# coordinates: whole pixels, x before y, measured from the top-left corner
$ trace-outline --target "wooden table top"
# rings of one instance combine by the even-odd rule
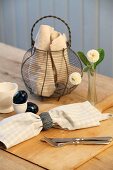
[[[23,82],[21,76],[21,71],[20,69],[23,56],[25,53],[25,51],[0,43],[0,82],[8,81],[12,82],[16,82],[19,86],[19,89],[24,89],[26,90]],[[6,151],[0,150],[0,170],[28,170],[34,169],[32,170],[37,170],[46,169],[27,161],[9,153]],[[84,164],[77,168],[77,170],[81,170],[85,169],[90,170],[97,169],[102,170],[106,170],[113,169],[113,162],[113,146],[110,146],[109,148],[97,155],[92,159]],[[44,103],[43,103],[48,109],[54,106],[61,104],[65,104],[72,103],[78,101],[84,101],[86,100],[87,92],[87,76],[84,76],[83,79],[82,83],[76,88],[74,92],[69,95],[62,97],[59,104],[56,100],[52,100],[44,101]],[[112,78],[101,75],[97,75],[97,87],[98,101],[99,101],[113,93],[113,80]],[[0,118],[4,118],[11,115],[12,114],[2,114]],[[30,98],[30,100],[35,101],[37,100],[34,97],[29,94]],[[107,111],[111,111],[113,114],[113,108],[112,108]],[[41,101],[37,101],[39,102],[37,103],[41,105]],[[43,107],[42,106],[41,112],[43,111]]]

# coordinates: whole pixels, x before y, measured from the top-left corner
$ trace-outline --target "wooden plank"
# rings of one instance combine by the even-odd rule
[[[1,22],[0,27],[0,41],[4,42],[5,41],[4,38],[5,34],[4,36],[4,23],[3,14],[3,10],[2,5],[3,7],[3,1],[0,1],[0,24]]]
[[[87,1],[84,1],[84,10],[83,8],[84,14],[83,16],[84,20],[84,27],[83,25],[84,31],[84,51],[86,52],[91,49],[95,49],[98,48],[98,29],[99,25],[98,25],[99,23],[98,18],[99,20],[98,11],[99,13],[98,8],[98,0],[93,1],[89,0],[85,0]]]
[[[16,62],[22,63],[22,60],[24,55],[26,51],[18,48],[12,47],[12,46],[1,43],[0,44],[0,59],[2,57],[7,59],[12,60]]]
[[[66,23],[67,21],[67,17],[68,13],[67,12],[68,8],[67,4],[67,0],[62,1],[60,0],[54,0],[53,3],[53,14],[58,17],[59,17],[65,21]],[[56,19],[54,19],[54,26],[56,30],[62,33],[65,33],[68,37],[68,32],[67,28],[64,23],[63,23],[60,21]]]
[[[103,47],[105,51],[105,58],[104,60],[99,67],[100,73],[106,75],[108,75],[112,77],[113,75],[113,66],[112,68],[113,63],[113,59],[111,57],[113,53],[112,48],[113,47],[112,34],[113,22],[111,20],[111,16],[113,16],[113,9],[112,11],[113,1],[111,0],[108,1],[104,0],[100,0],[100,28],[99,26],[100,40],[99,45],[102,49]]]
[[[1,8],[2,6],[2,13],[3,11],[2,15],[3,23],[0,24],[1,25],[3,25],[3,29],[4,29],[2,33],[4,34],[4,42],[8,44],[16,46],[17,45],[16,42],[16,32],[15,21],[15,17],[14,4],[13,0],[9,0],[11,1],[2,1]]]
[[[16,22],[15,20],[16,28],[16,34],[20,36],[17,37],[17,47],[20,48],[25,49],[27,50],[30,46],[30,40],[28,30],[28,15],[27,4],[27,0],[22,0],[18,1],[14,1],[15,7]]]
[[[92,159],[87,162],[75,170],[97,170],[95,169],[100,170],[112,170],[113,166],[113,146],[110,147],[106,150],[103,152],[102,152],[96,156]]]
[[[72,49],[74,49],[76,51],[81,51],[79,50],[83,51],[84,42],[83,40],[84,30],[83,32],[84,27],[83,16],[83,1],[81,0],[77,0],[75,1],[71,0],[67,3],[69,3],[68,6],[68,15],[69,25],[71,30],[72,36]]]
[[[54,1],[53,0],[49,0],[47,1],[43,2],[45,1],[40,1],[40,9],[41,17],[45,16],[52,15],[54,14],[53,5]],[[47,24],[53,27],[54,25],[53,26],[54,23],[52,19],[44,19],[43,21]]]
[[[33,169],[38,170],[42,170],[44,169],[34,164],[32,164],[29,162],[22,159],[11,154],[7,152],[5,152],[2,150],[0,150],[0,170],[8,170],[10,168],[12,170],[21,170],[19,169],[24,170],[33,170],[31,169],[35,170]]]
[[[25,51],[11,46],[0,43],[0,58],[2,61],[2,63],[0,63],[1,75],[2,76],[1,81],[2,79],[5,80],[10,79],[10,75],[12,77],[11,80],[13,80],[13,76],[12,75],[18,74],[16,78],[21,77],[20,72],[20,64],[18,63],[21,63],[24,55],[25,53]],[[109,77],[103,76],[105,75],[99,75],[98,73],[97,78],[97,84],[96,82],[97,88],[97,95],[98,93],[101,95],[98,95],[98,102],[106,96],[112,94],[113,90],[113,79]],[[82,97],[85,98],[87,97],[87,75],[84,74],[82,83],[77,87],[75,92],[77,95]],[[7,67],[7,62],[8,61],[12,64]],[[15,69],[16,67],[18,71],[15,70],[15,73],[13,70],[14,67]],[[20,88],[21,86],[22,88],[23,84],[22,82],[22,86],[20,82],[19,84]],[[8,72],[10,73],[9,79],[7,74]],[[104,86],[106,90],[104,92],[103,88]],[[61,100],[64,100],[64,98],[61,98]],[[19,64],[17,68],[17,64],[17,63]],[[72,94],[73,98],[74,100],[74,96]],[[4,77],[5,74],[7,77],[6,79],[5,75]],[[19,80],[17,81],[21,82]],[[82,91],[80,90],[83,89]],[[3,62],[3,66],[2,64]],[[8,69],[9,67],[9,71]],[[3,77],[2,75],[3,73]],[[12,66],[13,64],[13,67]]]
[[[72,48],[77,51],[82,50],[86,51],[92,48],[100,47],[105,49],[106,55],[105,59],[99,67],[99,73],[107,75],[112,76],[113,71],[112,67],[113,61],[111,57],[113,53],[112,46],[113,46],[112,39],[112,29],[113,25],[112,20],[113,12],[112,8],[113,4],[112,0],[107,1],[105,0],[98,0],[92,1],[88,0],[84,1],[80,0],[73,1],[75,0],[50,0],[46,1],[36,0],[27,0],[21,1],[23,0],[17,1],[12,0],[8,1],[0,1],[0,41],[22,48],[27,50],[30,46],[30,31],[33,24],[37,19],[44,15],[55,15],[59,16],[65,20],[69,25],[71,29],[72,33]],[[62,31],[62,27],[58,25],[60,31]],[[36,33],[38,29],[34,32]],[[8,33],[10,29],[10,34]],[[109,67],[106,66],[109,65]]]
[[[113,131],[110,130],[113,128],[113,119],[111,119],[101,123],[101,126],[97,127],[79,130],[73,131],[69,131],[61,130],[51,129],[45,132],[41,132],[38,136],[9,149],[7,150],[10,152],[21,157],[46,168],[48,169],[55,170],[60,170],[64,169],[68,170],[76,168],[90,159],[96,155],[109,147],[113,144],[113,141],[111,144],[107,145],[81,145],[73,145],[67,146],[60,148],[55,148],[50,146],[46,143],[41,142],[40,139],[44,137],[44,136],[51,137],[65,137],[84,136],[112,136],[113,138]]]
[[[40,142],[40,139],[45,136],[50,137],[65,137],[84,136],[112,136],[113,138],[113,133],[111,130],[113,127],[113,122],[112,124],[113,119],[111,119],[101,123],[101,125],[102,126],[85,129],[74,131],[69,131],[53,129],[43,132],[41,132],[38,136],[31,139],[16,146],[9,149],[8,148],[8,152],[10,152],[18,156],[28,160],[34,163],[44,167],[48,169],[60,170],[65,169],[74,169],[93,157],[113,144],[113,142],[109,145],[104,145],[106,146],[100,145],[89,145],[91,146],[86,145],[68,146],[61,148],[55,149],[57,148],[52,148],[51,146],[47,146],[47,144]],[[59,165],[58,163],[61,159],[62,161]],[[43,105],[42,104],[43,108],[48,109]],[[111,104],[112,103],[113,106],[113,104],[110,99]],[[112,112],[113,114],[113,110],[112,108]],[[50,162],[49,164],[47,163]],[[55,167],[53,166],[56,165]]]
[[[40,17],[40,11],[41,11],[39,3],[40,3],[39,0],[35,0],[33,1],[29,0],[27,1],[28,5],[27,3],[28,9],[27,8],[28,12],[28,18],[29,18],[28,23],[30,30],[36,20]]]
[[[31,34],[30,36],[31,32],[31,29],[33,25],[41,16],[41,4],[40,6],[41,1],[39,0],[32,0],[34,1],[29,0],[27,1],[27,5],[28,9],[27,7],[28,13],[28,37],[30,42],[30,46],[28,48],[32,47],[31,46]],[[38,31],[39,28],[38,25],[39,27],[38,23],[33,32],[33,38],[34,40]]]
[[[36,164],[43,165],[45,168],[54,169],[56,168],[60,170],[62,167],[67,170],[69,169],[73,169],[86,161],[94,156],[99,152],[112,145],[102,146],[97,146],[99,147],[93,146],[80,146],[67,146],[60,149],[53,148],[49,146],[45,143],[41,143],[40,140],[43,136],[54,137],[71,137],[76,135],[77,136],[91,136],[110,135],[112,136],[113,134],[111,130],[113,128],[112,121],[113,119],[110,120],[102,122],[100,127],[91,128],[82,130],[72,131],[59,130],[55,129],[51,129],[46,132],[42,132],[36,137],[20,144],[8,150],[9,151],[22,157],[34,162],[36,162]],[[88,77],[84,76],[84,81],[77,88],[74,92],[69,95],[62,97],[60,101],[59,102],[54,99],[44,100],[43,102],[38,100],[32,96],[31,95],[29,100],[34,101],[38,104],[40,108],[40,112],[49,110],[49,109],[54,107],[58,105],[71,103],[86,100],[87,90],[87,78]],[[18,60],[15,56],[16,54],[12,53],[12,55],[9,55],[9,51],[5,49],[4,44],[3,46],[3,51],[1,47],[0,53],[1,51],[1,55],[0,59],[2,60],[3,66],[1,63],[0,68],[0,81],[2,81],[8,78],[10,82],[15,80],[18,84],[19,82],[19,87],[24,87],[22,80],[21,82],[21,77],[19,72],[13,72],[12,68],[17,67],[17,64]],[[113,93],[113,79],[101,75],[97,75],[97,83],[98,97],[98,101],[102,99],[106,96],[112,93]],[[105,163],[103,163],[97,164],[97,167],[103,167],[106,162],[104,159],[104,151],[99,157],[97,156],[93,159],[91,163],[87,163],[82,167],[88,167],[92,169],[92,165],[96,165],[95,159],[99,159],[105,161]],[[3,156],[3,161],[5,158],[8,162],[9,163],[7,164],[12,166],[13,161],[14,167],[19,166],[22,170],[21,164],[19,165],[18,160],[17,161],[15,157],[12,158],[12,156],[8,155],[8,157],[0,151],[1,152]],[[2,114],[1,116],[0,114],[1,119],[11,115],[9,114]],[[5,48],[10,50],[10,52],[16,50],[15,48],[7,47]],[[81,157],[77,157],[77,156],[80,152],[81,150],[82,152]],[[2,51],[4,55],[4,50],[8,52],[5,52],[6,56],[2,57]],[[10,66],[8,66],[4,62],[8,61]],[[107,161],[111,160],[107,155]],[[4,164],[0,164],[2,168],[3,166],[4,168]],[[34,170],[38,167],[34,165]],[[112,156],[111,152],[106,152],[108,153]],[[113,108],[109,111],[113,112]],[[110,164],[109,167],[112,167],[112,164]],[[113,151],[113,147],[109,147],[112,149]],[[22,161],[22,165],[24,166],[24,164]],[[20,61],[19,61],[19,67],[20,65]],[[10,74],[5,74],[6,72]],[[56,164],[57,160],[59,162]],[[87,156],[90,155],[90,157]],[[76,162],[75,160],[76,157]],[[12,160],[11,162],[10,159]],[[60,164],[58,163],[61,162]]]

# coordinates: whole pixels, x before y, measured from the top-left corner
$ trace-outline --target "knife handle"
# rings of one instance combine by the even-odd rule
[[[80,142],[75,142],[75,144],[82,144],[85,145],[83,144],[88,145],[102,145],[109,144],[111,142],[109,141],[78,141]],[[74,145],[74,142],[73,143]]]
[[[72,144],[79,145],[106,145],[110,143],[110,141],[71,141],[69,142],[63,143],[59,143],[58,142],[57,147],[61,147],[67,145],[74,145]]]
[[[113,107],[113,94],[105,98],[94,106],[101,112],[103,112],[111,107]]]

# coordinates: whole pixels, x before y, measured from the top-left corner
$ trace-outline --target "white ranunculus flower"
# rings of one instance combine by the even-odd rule
[[[97,50],[91,49],[93,50],[89,50],[87,53],[87,58],[90,62],[94,63],[98,61],[99,59],[99,52]]]
[[[69,80],[71,83],[71,84],[76,85],[80,84],[82,79],[80,73],[76,72],[73,72],[71,75],[70,73]]]

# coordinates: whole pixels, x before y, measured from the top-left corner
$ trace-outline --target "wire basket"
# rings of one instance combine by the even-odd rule
[[[26,87],[30,92],[30,93],[43,97],[59,97],[59,98],[64,95],[68,94],[77,87],[77,85],[73,85],[69,80],[69,76],[74,72],[78,72],[82,75],[83,74],[82,69],[82,65],[80,60],[74,51],[70,48],[71,46],[71,33],[70,29],[68,25],[65,21],[58,17],[54,16],[44,16],[35,22],[31,30],[31,47],[25,54],[22,63],[21,67],[21,71],[22,77]],[[40,21],[49,18],[53,18],[58,20],[62,22],[66,27],[68,31],[68,35],[67,48],[64,49],[59,51],[47,51],[36,49],[34,46],[35,41],[33,39],[33,34],[34,28],[39,21]]]

